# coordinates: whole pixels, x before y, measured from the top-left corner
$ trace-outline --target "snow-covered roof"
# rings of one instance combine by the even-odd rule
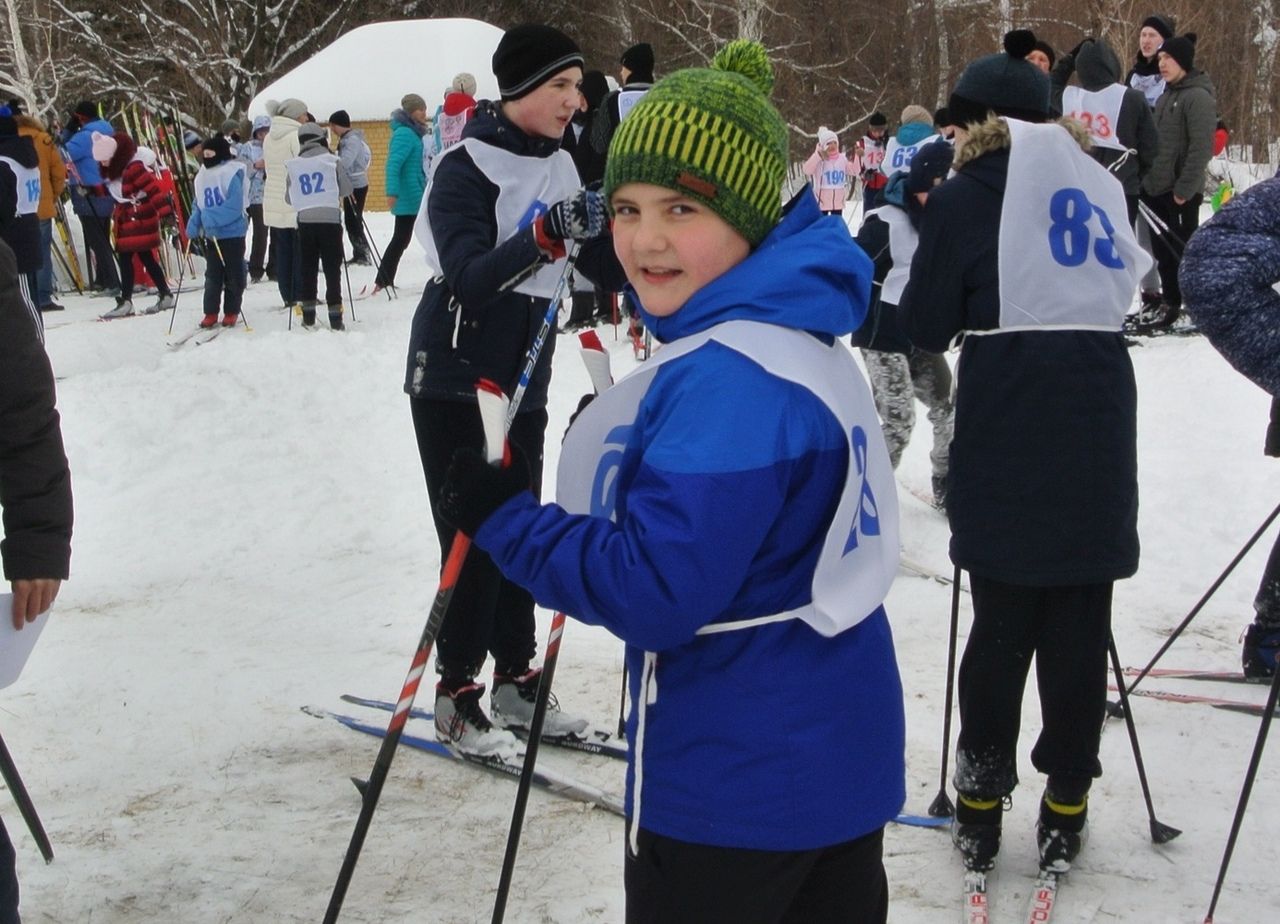
[[[432,112],[457,73],[467,71],[477,79],[476,98],[497,98],[499,88],[491,70],[491,57],[504,31],[478,20],[459,18],[405,20],[367,24],[347,32],[306,61],[262,89],[248,105],[248,118],[264,113],[267,100],[301,99],[318,119],[325,120],[331,112],[344,108],[353,121],[384,119],[397,107],[402,96],[411,92],[423,96]]]

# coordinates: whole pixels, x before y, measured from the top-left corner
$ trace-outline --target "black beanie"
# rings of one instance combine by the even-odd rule
[[[18,133],[18,129],[15,116],[15,112],[7,105],[0,105],[0,136],[16,136]]]
[[[1140,28],[1145,27],[1149,27],[1156,31],[1166,40],[1173,38],[1175,30],[1175,20],[1171,17],[1158,14],[1153,14],[1142,21]]]
[[[641,42],[630,47],[621,55],[621,64],[626,67],[632,72],[632,77],[652,82],[655,63],[654,51],[650,44]]]
[[[1159,48],[1158,53],[1163,53],[1173,58],[1183,70],[1188,72],[1192,70],[1194,65],[1195,45],[1197,37],[1195,33],[1189,33],[1185,35],[1167,39]]]
[[[588,111],[593,111],[598,108],[608,94],[609,90],[607,79],[601,71],[591,70],[584,73],[581,87],[581,91],[588,104]]]
[[[577,44],[565,34],[550,26],[535,24],[522,24],[506,30],[492,57],[492,70],[497,79],[501,100],[513,100],[524,96],[558,73],[572,66],[584,67],[584,58]]]
[[[77,104],[72,113],[85,122],[96,120],[100,117],[98,108],[93,102],[85,100]]]
[[[201,156],[202,162],[205,166],[213,167],[232,159],[232,154],[229,141],[222,134],[215,134],[204,141]]]
[[[331,114],[328,120],[328,124],[332,126],[334,125],[346,128],[351,128],[351,121],[348,112],[340,109]]]
[[[1035,47],[1035,36],[1030,30],[1015,30],[1006,34],[1003,41],[1005,52],[985,56],[969,63],[962,73],[951,95],[947,106],[954,124],[962,126],[985,121],[990,111],[1000,115],[1033,122],[1042,122],[1049,116],[1050,100],[1050,81],[1048,76],[1024,59]]]
[[[1037,39],[1034,44],[1033,49],[1041,51],[1045,54],[1049,61],[1050,68],[1052,69],[1056,62],[1056,53],[1050,44],[1042,40]]]
[[[877,110],[869,117],[868,122],[869,126],[874,127],[882,127],[888,125],[888,120],[884,114]]]

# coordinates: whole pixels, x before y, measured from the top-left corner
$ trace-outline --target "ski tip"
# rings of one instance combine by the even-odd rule
[[[581,348],[601,352],[606,352],[596,330],[591,329],[580,332],[578,336]]]

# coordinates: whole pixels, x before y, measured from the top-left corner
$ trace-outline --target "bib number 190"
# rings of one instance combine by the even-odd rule
[[[1114,227],[1105,211],[1091,202],[1084,191],[1078,188],[1065,188],[1054,193],[1050,200],[1049,212],[1052,223],[1048,233],[1048,241],[1053,260],[1065,267],[1078,267],[1088,259],[1090,252],[1101,265],[1109,269],[1124,269],[1124,264],[1115,246]],[[1105,236],[1094,237],[1089,227],[1089,219],[1096,214]]]

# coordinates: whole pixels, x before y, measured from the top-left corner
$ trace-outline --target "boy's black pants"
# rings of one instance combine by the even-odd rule
[[[639,829],[637,854],[632,856],[628,847],[624,869],[626,896],[626,924],[818,924],[823,921],[844,924],[883,924],[887,921],[888,889],[882,857],[883,828],[854,840],[824,848],[805,851],[769,851],[690,844]]]
[[[534,602],[528,592],[505,579],[487,554],[473,546],[456,584],[453,597],[437,639],[437,663],[440,673],[452,679],[475,677],[491,652],[500,671],[524,668],[536,654]],[[464,446],[483,450],[484,436],[477,403],[410,398],[409,403],[435,525],[440,544],[442,567],[457,532],[437,515],[439,496],[446,472],[455,450]],[[544,437],[548,419],[545,409],[517,414],[508,438],[522,450],[530,466],[534,495],[541,496]]]
[[[985,800],[1010,795],[1017,783],[1017,748],[1025,683],[1034,656],[1043,729],[1030,755],[1036,769],[1050,777],[1088,789],[1088,784],[1102,773],[1098,753],[1106,700],[1112,583],[1054,587],[1017,586],[971,573],[974,618],[959,670],[958,695],[961,723],[957,745],[956,788],[963,795]]]

